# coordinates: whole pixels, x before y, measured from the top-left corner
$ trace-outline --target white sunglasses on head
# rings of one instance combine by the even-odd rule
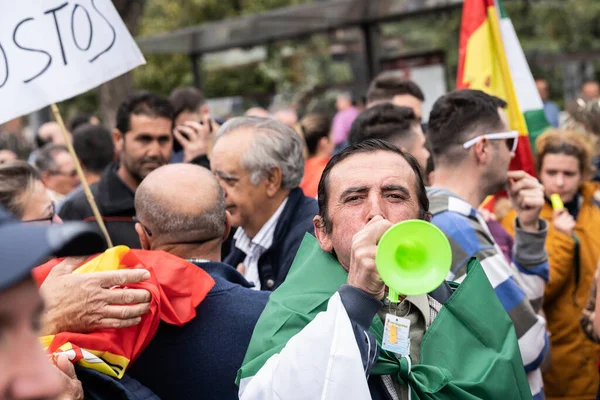
[[[518,143],[518,139],[519,133],[513,130],[508,132],[494,133],[480,135],[473,138],[463,144],[464,149],[468,149],[476,144],[480,140],[483,138],[487,138],[489,140],[493,140],[510,139],[505,142],[511,153],[515,153],[517,148]]]

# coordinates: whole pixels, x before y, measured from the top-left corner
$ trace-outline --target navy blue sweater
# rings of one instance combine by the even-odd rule
[[[81,382],[84,390],[84,398],[87,400],[103,400],[107,399],[116,400],[161,400],[151,390],[141,384],[126,373],[120,380],[91,369],[82,367],[75,365],[75,369],[77,377]]]
[[[267,302],[270,293],[248,289],[252,286],[231,266],[217,262],[196,263],[215,279],[215,285],[198,307],[196,317],[181,328],[161,322],[156,334],[147,348],[129,369],[128,374],[150,389],[162,399],[213,399],[217,400],[238,399],[238,389],[235,383],[236,375],[245,355],[255,325]]]
[[[314,235],[313,219],[318,213],[317,200],[304,196],[302,189],[296,188],[291,191],[288,197],[288,201],[285,206],[275,228],[273,244],[260,258],[258,262],[259,276],[262,290],[275,290],[286,278],[304,236],[307,232]],[[246,254],[235,247],[235,239],[232,244],[231,251],[223,262],[235,266],[244,261]]]

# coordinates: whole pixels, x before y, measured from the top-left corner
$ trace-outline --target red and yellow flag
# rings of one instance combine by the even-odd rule
[[[131,250],[124,246],[118,246],[90,259],[87,263],[77,269],[73,273],[85,273],[116,270],[126,268],[145,268],[151,273],[151,277],[146,281],[136,284],[128,284],[129,288],[147,289],[151,294],[150,312],[143,316],[141,322],[136,326],[120,329],[103,329],[84,334],[68,332],[42,337],[41,342],[49,353],[64,352],[72,362],[78,362],[81,366],[94,369],[110,376],[121,378],[129,365],[137,358],[150,342],[157,330],[161,320],[170,324],[181,326],[196,316],[196,308],[206,296],[215,283],[211,276],[200,268],[182,259],[161,251]],[[40,286],[50,272],[63,259],[55,259],[35,269],[32,274]]]
[[[513,76],[506,53],[503,33],[501,28],[500,17],[503,11],[497,0],[464,0],[460,35],[459,58],[457,81],[457,90],[466,88],[480,90],[505,100],[508,104],[506,110],[509,120],[511,130],[516,130],[520,133],[518,146],[515,157],[511,164],[511,169],[523,169],[531,175],[535,175],[533,158],[528,133],[528,128],[515,88]]]

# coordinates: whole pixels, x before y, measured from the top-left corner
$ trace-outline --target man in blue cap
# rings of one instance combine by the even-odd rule
[[[105,242],[92,228],[84,223],[73,223],[61,225],[41,225],[20,223],[0,208],[0,258],[2,262],[0,269],[0,399],[43,399],[61,396],[72,399],[83,399],[83,392],[72,365],[65,356],[53,359],[55,366],[49,361],[38,341],[40,322],[44,304],[37,287],[31,276],[31,270],[53,256],[70,256],[94,254],[103,250]]]

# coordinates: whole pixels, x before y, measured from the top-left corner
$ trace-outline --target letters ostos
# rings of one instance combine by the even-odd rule
[[[71,39],[78,51],[91,53],[88,62],[93,63],[114,46],[117,36],[116,30],[109,20],[98,8],[95,0],[90,0],[91,8],[79,3],[73,3],[65,2],[50,9],[44,10],[38,18],[52,18],[56,29],[56,38],[60,47],[63,65],[68,65],[68,55],[65,50],[64,41],[69,38],[64,36],[60,28],[66,28],[60,25],[58,14],[71,11],[70,26]],[[37,18],[29,17],[20,20],[15,25],[10,39],[16,47],[15,51],[22,51],[43,54],[45,59],[45,64],[41,63],[40,70],[34,75],[23,79],[23,83],[29,83],[44,74],[50,67],[54,59],[53,55],[43,49],[30,47],[19,42],[19,33],[35,22]],[[7,83],[15,66],[11,64],[11,53],[2,41],[8,38],[0,38],[0,89]],[[91,49],[94,39],[94,25],[92,17],[94,14],[110,29],[112,36],[109,40],[103,39],[107,43],[92,53]],[[88,27],[88,37],[77,37],[75,23],[85,23]]]

